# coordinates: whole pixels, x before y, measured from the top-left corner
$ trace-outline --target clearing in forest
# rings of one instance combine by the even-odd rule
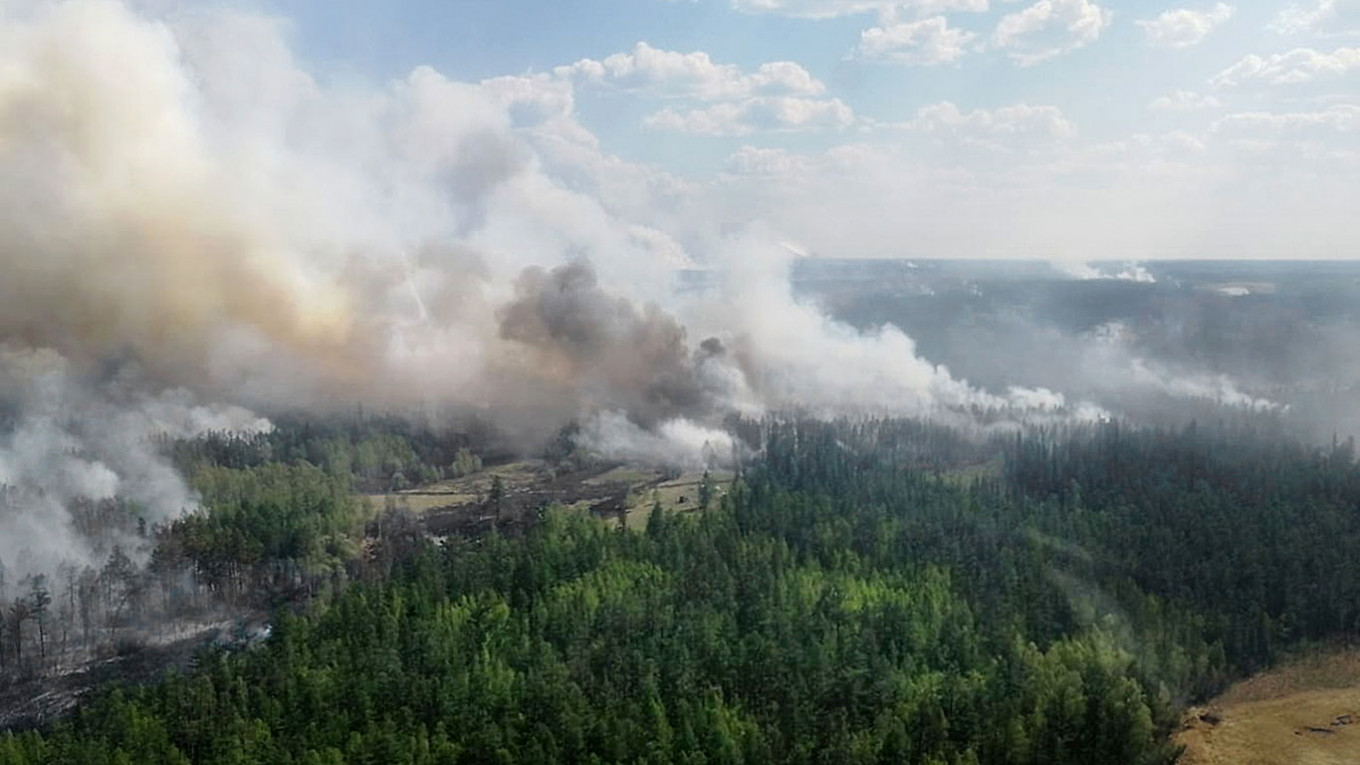
[[[1237,684],[1205,706],[1189,709],[1175,741],[1186,747],[1178,765],[1353,765],[1360,762],[1360,649],[1306,657]]]
[[[686,512],[700,509],[701,485],[703,481],[703,473],[694,472],[684,474],[668,480],[653,480],[635,484],[628,494],[626,512],[626,523],[631,528],[645,528],[648,516],[653,506],[659,502],[664,512]],[[733,473],[725,471],[714,471],[709,473],[710,489],[710,505],[715,506],[730,488],[734,477]]]
[[[667,513],[699,510],[702,472],[673,475],[654,467],[612,464],[597,465],[573,471],[554,471],[541,461],[531,460],[492,466],[463,477],[441,481],[397,492],[364,495],[374,512],[389,506],[421,514],[429,531],[439,536],[456,530],[473,531],[495,524],[524,525],[538,507],[557,505],[620,519],[632,528],[643,528],[653,504],[659,502]],[[711,502],[715,504],[727,492],[734,477],[730,471],[713,471],[710,475]],[[491,507],[492,482],[499,477],[504,494],[499,509]]]

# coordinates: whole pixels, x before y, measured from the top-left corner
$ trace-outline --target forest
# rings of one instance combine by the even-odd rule
[[[1291,439],[1264,417],[1154,429],[1115,422],[965,433],[913,420],[772,420],[729,423],[756,448],[727,492],[684,513],[653,508],[640,529],[564,506],[542,506],[526,528],[435,538],[413,514],[365,506],[355,490],[482,468],[475,440],[379,418],[346,425],[285,422],[266,435],[209,437],[162,444],[203,497],[202,509],[164,526],[130,523],[126,536],[151,552],[144,568],[119,549],[102,570],[68,571],[61,580],[5,583],[0,653],[5,678],[42,676],[76,664],[78,651],[98,655],[157,621],[252,609],[270,613],[267,639],[201,647],[191,664],[150,681],[102,684],[60,720],[0,734],[0,763],[765,763],[1173,763],[1179,754],[1169,738],[1184,707],[1301,649],[1352,640],[1360,631],[1360,585],[1351,551],[1360,546],[1360,475],[1351,441],[1320,449]],[[115,508],[90,507],[91,519],[129,517]]]
[[[530,764],[1295,765],[1298,745],[1328,742],[1360,761],[1360,378],[1360,1],[864,0],[321,2],[282,0],[0,0],[0,765],[431,765]],[[1265,699],[1244,694],[1314,661],[1347,670]],[[1253,728],[1232,711],[1260,701],[1289,711]],[[1298,697],[1326,691],[1340,699],[1304,714]],[[1274,732],[1215,749],[1232,731]]]

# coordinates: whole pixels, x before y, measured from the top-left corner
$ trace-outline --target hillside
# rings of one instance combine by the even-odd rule
[[[1174,741],[1186,747],[1178,765],[1350,765],[1360,760],[1360,651],[1353,650],[1304,658],[1241,682],[1203,706],[1190,708]]]

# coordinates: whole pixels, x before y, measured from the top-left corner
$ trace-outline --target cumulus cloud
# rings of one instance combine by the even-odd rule
[[[910,129],[931,132],[945,132],[957,135],[995,138],[1034,137],[1045,139],[1060,139],[1076,135],[1076,128],[1056,106],[1019,104],[990,109],[980,108],[965,112],[952,102],[945,101],[920,108],[914,119],[905,125]]]
[[[849,126],[855,115],[840,99],[822,97],[827,87],[799,64],[788,61],[766,62],[750,73],[734,65],[716,63],[706,52],[683,53],[658,49],[640,41],[631,52],[614,54],[601,60],[583,59],[573,64],[555,68],[550,75],[498,78],[484,82],[482,88],[492,87],[516,104],[569,115],[573,104],[573,86],[586,90],[611,89],[648,97],[712,104],[688,108],[671,106],[647,116],[643,122],[646,127],[700,135],[748,135],[759,131],[786,132]]]
[[[808,157],[791,153],[782,149],[756,147],[747,145],[742,147],[727,158],[727,168],[729,172],[741,175],[792,175],[806,170],[809,166]]]
[[[1158,97],[1149,103],[1149,108],[1158,111],[1191,111],[1215,108],[1222,106],[1222,102],[1214,96],[1201,94],[1193,91],[1177,90],[1170,95]]]
[[[1021,66],[1033,65],[1079,49],[1097,41],[1101,33],[1111,22],[1112,12],[1088,0],[1040,0],[1029,7],[1003,16],[990,38],[990,44],[993,48],[1005,51],[1010,58]]]
[[[1320,52],[1314,49],[1300,48],[1285,53],[1262,56],[1253,54],[1246,56],[1231,66],[1212,77],[1210,83],[1217,87],[1228,87],[1252,84],[1277,85],[1294,85],[1312,82],[1320,79],[1345,75],[1360,68],[1360,48],[1350,47],[1341,47],[1330,53]]]
[[[883,27],[875,27],[863,31],[855,52],[864,59],[896,63],[929,66],[957,61],[965,54],[966,46],[977,36],[973,33],[949,26],[945,16],[934,16],[922,20]]]
[[[876,12],[886,23],[905,16],[922,16],[950,12],[983,12],[989,9],[988,0],[732,0],[732,8],[747,13],[764,13],[811,19],[825,19]]]
[[[738,102],[721,103],[705,108],[682,111],[668,108],[647,117],[644,124],[653,128],[700,135],[747,135],[760,131],[799,131],[844,128],[852,124],[854,119],[853,110],[838,99],[812,99],[788,97],[757,97]]]
[[[1360,31],[1360,3],[1356,0],[1317,0],[1316,4],[1311,6],[1292,4],[1281,10],[1274,18],[1269,26],[1271,30],[1283,35],[1290,35],[1305,32],[1314,32],[1325,36],[1336,35],[1353,35]]]
[[[1360,106],[1352,104],[1338,104],[1324,110],[1305,112],[1248,112],[1229,114],[1214,123],[1213,130],[1218,133],[1227,135],[1278,134],[1307,132],[1346,133],[1360,132]]]
[[[1236,11],[1234,7],[1219,1],[1210,10],[1202,11],[1187,8],[1166,10],[1152,19],[1135,21],[1144,32],[1149,43],[1155,46],[1179,48],[1191,47],[1200,43],[1217,27],[1231,19]]]
[[[608,87],[662,97],[692,98],[702,100],[734,100],[762,96],[815,96],[825,92],[825,86],[797,63],[786,61],[768,62],[759,66],[755,72],[744,73],[736,65],[715,63],[705,51],[683,53],[655,48],[640,41],[632,51],[613,54],[601,60],[583,59],[573,64],[555,68],[553,73],[563,79],[587,86]]]

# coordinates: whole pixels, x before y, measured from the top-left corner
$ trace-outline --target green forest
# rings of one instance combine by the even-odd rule
[[[723,496],[687,513],[652,510],[641,530],[562,506],[543,506],[526,531],[433,538],[399,512],[367,514],[354,491],[480,468],[465,438],[440,440],[388,421],[363,432],[295,423],[249,439],[222,435],[165,446],[202,494],[204,510],[145,533],[156,549],[148,571],[127,585],[124,600],[188,589],[193,597],[272,607],[270,636],[255,646],[204,647],[189,668],[151,683],[100,688],[65,719],[39,729],[0,734],[0,765],[152,763],[933,763],[1173,763],[1179,754],[1169,737],[1185,707],[1295,652],[1360,635],[1360,473],[1351,442],[1318,449],[1284,437],[1267,422],[1196,424],[1172,431],[1114,423],[967,434],[910,420],[784,421],[731,423],[759,449]],[[22,623],[4,636],[2,658],[35,633]]]

